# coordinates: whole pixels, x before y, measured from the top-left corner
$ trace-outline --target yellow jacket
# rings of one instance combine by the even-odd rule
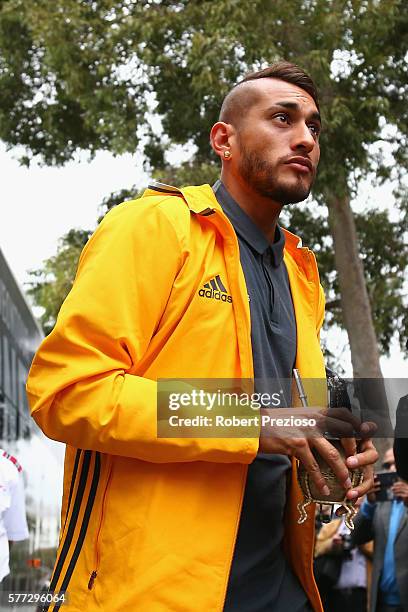
[[[119,205],[106,216],[82,252],[74,285],[62,307],[54,331],[40,344],[26,384],[33,417],[47,436],[66,443],[61,538],[50,590],[68,592],[67,612],[92,612],[96,610],[156,612],[221,612],[224,602],[248,467],[258,452],[257,438],[196,439],[156,438],[156,379],[160,378],[251,378],[253,374],[249,306],[236,235],[208,185],[180,189],[169,187],[149,188],[141,199]],[[324,366],[318,338],[324,311],[324,300],[313,253],[299,246],[299,239],[286,231],[285,261],[288,270],[297,324],[297,365],[303,378],[324,378]],[[300,497],[296,477],[292,477],[286,517],[285,543],[294,568],[316,611],[322,609],[312,573],[314,517],[298,526],[296,504]],[[199,293],[203,285],[218,274],[232,299],[231,303],[202,298]],[[321,405],[323,398],[315,396],[310,401]]]

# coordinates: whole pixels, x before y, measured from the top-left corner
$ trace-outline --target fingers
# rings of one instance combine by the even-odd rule
[[[363,439],[371,438],[377,430],[377,425],[371,421],[367,421],[363,422],[347,408],[338,407],[326,409],[320,411],[320,418],[318,422],[319,429],[323,432],[328,432],[331,436],[340,438],[345,437],[360,437]]]
[[[338,451],[329,441],[324,438],[317,438],[309,441],[320,455],[332,469],[339,483],[346,488],[351,488],[351,482],[348,470],[343,458]]]
[[[358,487],[351,489],[347,491],[346,498],[351,501],[356,501],[358,498],[366,495],[370,489],[370,485],[368,485],[364,481],[363,484]]]
[[[407,484],[400,481],[398,481],[391,487],[392,491],[396,494],[408,494],[408,486]]]
[[[347,466],[351,469],[359,468],[363,468],[364,474],[364,479],[361,485],[349,490],[346,495],[346,498],[350,500],[354,500],[367,494],[374,487],[373,464],[378,460],[378,453],[371,440],[363,440],[360,446],[360,451],[356,455],[347,457],[346,462]]]
[[[374,482],[373,475],[373,470],[372,466],[368,466],[364,468],[364,478],[362,483],[356,487],[347,491],[346,498],[350,500],[354,500],[365,495],[370,492],[373,487]]]
[[[378,453],[373,444],[371,440],[364,440],[361,444],[360,451],[356,455],[347,457],[346,462],[347,466],[351,469],[354,469],[358,467],[363,467],[369,465],[373,465],[377,461],[378,457]]]
[[[347,491],[346,495],[346,499],[353,502],[357,501],[358,498],[362,497],[371,492],[373,484],[373,479],[372,470],[371,466],[364,469],[367,470],[367,474],[366,474],[362,484]],[[341,516],[347,512],[345,508],[341,506],[336,510],[335,515],[337,516]]]
[[[376,474],[374,474],[373,479],[373,486],[369,492],[367,493],[371,493],[375,494],[379,492],[381,488],[381,484]]]
[[[356,455],[347,457],[346,462],[347,466],[351,469],[359,468],[363,468],[364,478],[362,483],[346,492],[346,498],[351,501],[357,500],[357,498],[362,497],[367,494],[377,492],[380,488],[379,480],[374,478],[373,467],[378,458],[378,453],[371,440],[364,440],[361,444],[361,452],[357,453]],[[339,516],[343,512],[335,512]]]
[[[353,436],[360,431],[361,424],[361,420],[356,416],[347,408],[338,407],[336,408],[330,408],[326,411],[328,431],[337,437],[342,437],[342,432],[345,432],[343,437],[349,437]],[[330,429],[333,428],[333,431]]]
[[[300,460],[308,473],[311,479],[324,496],[330,495],[330,490],[315,458],[306,439],[302,438],[292,440],[293,446],[293,455]]]
[[[349,438],[345,437],[340,439],[345,452],[346,457],[352,456],[356,454],[357,448],[357,444],[355,438]]]
[[[334,418],[327,416],[320,425],[321,428],[323,423],[324,427],[324,433],[332,437],[339,438],[350,438],[355,436],[355,429],[351,423],[346,421]]]
[[[366,421],[361,424],[360,428],[359,433],[363,439],[367,439],[373,437],[376,432],[378,428],[377,424],[371,421]]]

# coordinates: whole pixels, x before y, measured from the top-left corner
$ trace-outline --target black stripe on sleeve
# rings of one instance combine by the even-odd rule
[[[91,451],[84,451],[84,457],[81,469],[79,483],[75,499],[72,513],[65,538],[65,540],[56,564],[48,592],[53,593],[55,590],[57,584],[66,558],[70,548],[81,505],[88,476],[91,455]],[[42,608],[42,612],[48,612],[50,604],[49,604]]]
[[[100,474],[100,453],[96,452],[94,469],[90,491],[87,502],[81,527],[77,542],[65,576],[61,585],[60,591],[66,592],[81,550],[86,534],[90,518],[96,495]],[[60,609],[62,602],[58,602],[54,608],[55,612]]]
[[[78,469],[79,462],[81,454],[81,449],[77,449],[74,466],[71,478],[71,482],[70,487],[67,507],[65,519],[63,529],[64,530],[68,518],[72,497],[72,495],[74,487]]]

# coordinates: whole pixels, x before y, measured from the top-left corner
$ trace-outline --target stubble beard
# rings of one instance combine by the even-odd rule
[[[249,151],[241,146],[241,157],[239,169],[240,175],[253,190],[260,195],[279,203],[283,206],[300,202],[306,199],[310,192],[313,181],[306,186],[299,175],[295,184],[286,185],[279,181],[278,172],[275,166],[264,160],[254,151]]]

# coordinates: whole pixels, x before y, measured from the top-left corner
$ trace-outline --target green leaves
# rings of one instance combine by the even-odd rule
[[[216,0],[198,2],[105,0],[97,3],[68,0],[25,2],[21,0],[5,0],[0,7],[0,83],[2,90],[0,109],[0,137],[11,145],[22,144],[49,164],[61,164],[72,158],[79,148],[93,153],[103,148],[118,153],[133,151],[138,145],[137,133],[150,122],[145,93],[154,90],[157,101],[156,113],[161,116],[165,133],[170,142],[185,143],[192,140],[198,147],[198,157],[203,160],[209,157],[208,130],[217,117],[219,106],[227,90],[247,71],[283,57],[297,62],[312,74],[319,86],[326,134],[323,138],[328,160],[338,160],[349,171],[354,167],[370,167],[366,146],[381,137],[380,117],[402,129],[406,128],[407,75],[405,57],[408,23],[402,0],[377,3],[364,1],[333,1],[276,0],[272,3]],[[150,147],[146,151],[153,163],[157,162],[156,151]]]
[[[405,282],[408,259],[407,227],[400,221],[392,221],[388,212],[372,209],[354,215],[359,238],[359,250],[364,266],[366,284],[373,315],[374,326],[382,354],[389,355],[391,340],[396,335],[402,351],[407,352],[408,331],[407,316],[408,295]],[[338,278],[335,268],[333,242],[329,234],[328,222],[323,207],[317,207],[313,201],[309,206],[304,205],[285,211],[284,226],[294,233],[301,236],[309,247],[314,250],[318,260],[321,279],[326,295],[326,311],[325,328],[335,325],[343,326],[343,318]],[[405,206],[404,194],[400,194],[402,205]]]
[[[55,324],[56,318],[62,303],[72,287],[80,254],[90,235],[89,231],[72,229],[60,240],[57,255],[48,258],[41,269],[29,272],[32,279],[28,292],[36,305],[42,307],[44,311],[40,318],[43,329],[46,334],[50,332]]]
[[[407,170],[408,74],[406,60],[408,16],[403,0],[294,0],[254,1],[232,0],[101,0],[97,2],[78,0],[36,0],[3,0],[0,4],[0,138],[10,146],[21,144],[26,148],[25,163],[37,155],[45,164],[60,165],[73,158],[78,150],[86,150],[91,157],[99,149],[115,153],[132,152],[141,145],[156,178],[175,184],[212,182],[218,171],[208,140],[209,127],[217,120],[222,97],[247,72],[282,58],[294,61],[308,71],[319,86],[323,122],[321,163],[313,194],[319,205],[329,204],[333,196],[347,200],[357,192],[359,182],[370,173],[378,184],[391,177],[400,182],[400,193]],[[406,329],[405,302],[402,280],[407,267],[405,235],[378,210],[356,216],[375,324],[383,352],[387,350],[394,329]],[[322,208],[312,216],[301,208],[294,210],[289,224],[304,235],[305,241],[316,247],[329,299],[329,321],[341,324],[338,279],[335,269],[329,225]],[[37,275],[36,295],[41,302],[56,305],[60,299],[51,286],[54,281],[62,291],[68,288],[69,265],[76,247],[66,245],[63,239],[59,253],[46,263],[45,276]],[[165,152],[175,143],[195,145],[195,158],[175,170],[168,165]],[[386,156],[380,147],[373,152],[372,143],[389,144]],[[160,134],[150,129],[157,119],[163,128]],[[401,197],[402,222],[406,224],[406,208]],[[67,254],[68,267],[64,270],[62,253]],[[406,332],[399,331],[402,344]]]

